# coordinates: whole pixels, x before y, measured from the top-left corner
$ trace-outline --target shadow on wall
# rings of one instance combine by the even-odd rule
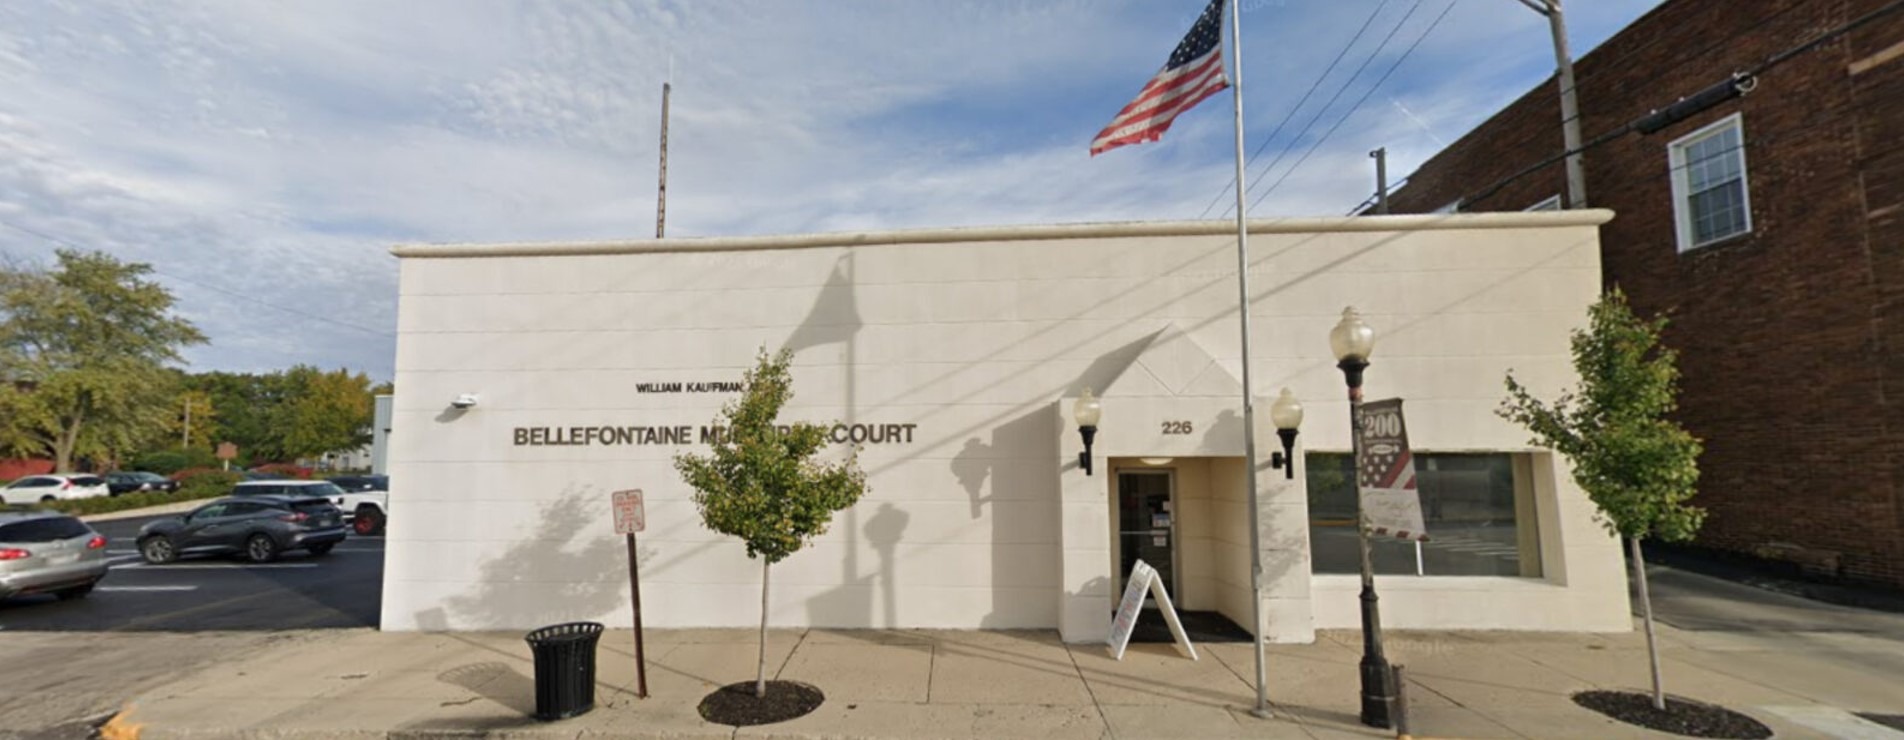
[[[844,343],[854,338],[863,325],[858,309],[852,273],[851,253],[837,260],[828,278],[821,288],[813,306],[801,323],[783,344],[783,348],[795,352],[824,345]]]
[[[1209,450],[1229,449],[1229,444],[1234,444],[1234,448],[1240,455],[1244,448],[1244,436],[1245,426],[1241,415],[1233,409],[1224,409],[1219,415],[1216,420],[1206,432],[1202,441],[1202,449]],[[1259,459],[1267,461],[1268,455],[1263,453]],[[1263,441],[1259,439],[1257,444],[1262,445]]]
[[[1001,516],[996,505],[987,513],[985,505],[1011,501],[1045,510],[1045,521],[1059,521],[1059,500],[1055,498],[1028,498],[1010,487],[1041,487],[1033,483],[1057,480],[1057,430],[1051,426],[1051,411],[1038,409],[992,428],[992,444],[977,438],[965,439],[965,446],[952,460],[952,476],[957,476],[971,505],[971,517],[988,521],[992,535],[992,612],[979,620],[980,627],[996,630],[1026,626],[1025,609],[1002,609],[1010,601],[1027,597],[1024,571],[1061,563],[1062,543],[1056,530],[1041,535],[1049,536],[1049,553],[1028,559],[1021,550],[1007,550],[1007,546],[1026,544],[1025,536],[1039,533],[1013,533],[1011,516]],[[1025,468],[1014,468],[1004,463],[1025,460],[1051,460],[1049,474],[1028,474]],[[1059,588],[1062,579],[1059,573],[1051,573],[1051,589]],[[1015,470],[1015,474],[1002,474],[1003,470]]]
[[[445,600],[442,608],[417,613],[420,630],[529,628],[567,621],[598,620],[627,602],[626,556],[622,540],[611,537],[583,538],[589,524],[606,521],[610,512],[606,495],[591,495],[593,490],[570,486],[561,496],[543,505],[534,535],[483,561],[474,590]],[[642,561],[652,560],[652,552],[640,552]]]
[[[864,533],[878,553],[880,561],[877,576],[880,582],[879,587],[883,621],[873,623],[891,627],[899,624],[896,605],[897,597],[895,578],[896,570],[895,552],[896,547],[909,523],[910,515],[889,502],[880,503],[878,511],[868,520],[864,528]]]

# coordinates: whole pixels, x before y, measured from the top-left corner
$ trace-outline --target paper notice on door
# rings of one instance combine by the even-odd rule
[[[1157,547],[1164,547],[1168,546],[1168,536],[1164,535],[1153,536],[1153,545]]]

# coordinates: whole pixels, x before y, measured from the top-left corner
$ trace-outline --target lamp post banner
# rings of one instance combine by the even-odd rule
[[[1404,540],[1427,541],[1416,481],[1413,459],[1406,438],[1401,399],[1387,399],[1361,404],[1361,457],[1356,462],[1361,494],[1362,525],[1374,534],[1391,536]]]

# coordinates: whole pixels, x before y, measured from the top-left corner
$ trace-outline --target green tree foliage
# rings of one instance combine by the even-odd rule
[[[281,450],[290,458],[316,457],[328,452],[358,448],[370,442],[373,405],[370,380],[364,373],[353,374],[344,369],[328,372],[305,366],[297,366],[286,373],[291,389],[289,401],[283,409],[280,428],[282,433]]]
[[[187,380],[187,386],[206,394],[211,400],[218,425],[214,433],[217,439],[214,443],[231,442],[237,445],[243,458],[259,460],[284,460],[280,433],[273,418],[277,411],[289,398],[288,386],[282,373],[260,374],[217,372],[195,374]]]
[[[117,455],[163,425],[175,377],[166,365],[179,361],[181,348],[206,341],[191,323],[172,314],[174,298],[164,287],[148,279],[152,269],[146,264],[122,262],[106,253],[59,250],[55,269],[0,268],[0,391],[0,440],[16,454],[51,454],[58,470],[70,470],[78,453]]]
[[[807,422],[777,423],[780,410],[792,397],[789,350],[770,356],[763,347],[756,366],[745,374],[743,395],[723,408],[724,438],[714,443],[710,455],[678,454],[673,460],[678,473],[695,492],[692,496],[708,528],[743,540],[749,558],[763,559],[761,659],[755,694],[765,696],[765,656],[769,567],[797,551],[826,530],[835,512],[851,506],[865,494],[865,476],[857,465],[857,449],[838,462],[824,463],[814,458],[827,444],[827,427]]]
[[[1534,443],[1563,453],[1573,462],[1575,479],[1597,506],[1605,524],[1616,533],[1630,539],[1688,540],[1703,522],[1704,510],[1687,503],[1696,491],[1700,442],[1668,416],[1676,408],[1677,386],[1676,353],[1658,342],[1666,319],[1643,320],[1633,313],[1622,293],[1615,289],[1590,308],[1590,328],[1572,334],[1572,353],[1581,384],[1549,404],[1540,401],[1510,374],[1505,381],[1510,395],[1498,413],[1532,432]]]
[[[1641,605],[1652,668],[1654,707],[1665,709],[1664,692],[1640,541],[1651,537],[1675,542],[1693,537],[1704,520],[1705,511],[1688,503],[1696,492],[1701,442],[1669,417],[1676,407],[1678,375],[1675,352],[1659,343],[1666,319],[1645,320],[1634,314],[1623,294],[1616,288],[1591,307],[1589,328],[1572,333],[1572,359],[1581,384],[1547,405],[1509,374],[1505,380],[1509,395],[1497,413],[1531,431],[1534,443],[1561,452],[1572,461],[1574,479],[1597,506],[1600,522],[1627,540]]]
[[[216,443],[215,435],[218,429],[217,410],[209,393],[202,390],[184,388],[178,392],[172,403],[165,429],[166,440],[185,448],[210,451]]]
[[[286,371],[263,374],[209,372],[190,377],[186,384],[208,396],[218,423],[211,443],[230,441],[238,446],[243,457],[253,461],[287,461],[360,447],[369,442],[372,419],[372,395],[368,376],[346,370],[325,371],[299,365]]]

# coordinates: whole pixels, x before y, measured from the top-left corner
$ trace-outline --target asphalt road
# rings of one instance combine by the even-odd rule
[[[276,562],[254,566],[231,558],[195,556],[164,566],[145,565],[137,554],[133,537],[149,517],[92,523],[93,528],[109,538],[108,552],[115,566],[89,597],[63,603],[47,595],[0,600],[0,631],[152,631],[275,630],[362,627],[376,627],[380,609],[384,544],[382,537],[351,537],[326,556],[316,558],[301,551],[287,553]]]

